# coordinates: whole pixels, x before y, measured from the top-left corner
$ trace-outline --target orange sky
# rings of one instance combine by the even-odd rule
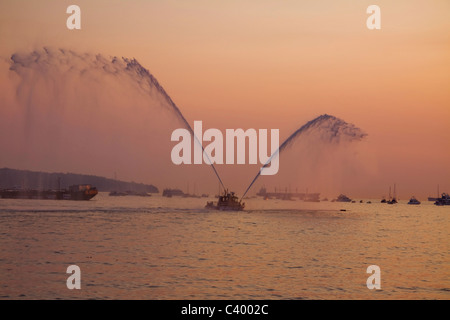
[[[450,43],[450,2],[446,0],[422,1],[409,0],[401,1],[326,0],[318,1],[161,1],[129,0],[21,1],[13,0],[0,2],[0,55],[6,59],[16,50],[28,50],[45,45],[135,58],[153,73],[190,121],[203,120],[206,127],[227,128],[279,128],[281,137],[285,137],[307,121],[323,113],[332,114],[358,126],[369,134],[367,143],[373,163],[372,174],[367,179],[367,188],[360,196],[378,196],[396,181],[404,198],[414,195],[423,197],[434,192],[439,182],[443,191],[450,192]],[[66,27],[66,7],[72,4],[80,5],[82,12],[82,31],[69,31]],[[365,10],[371,3],[381,7],[382,30],[367,30]],[[229,109],[229,114],[218,119],[217,111]],[[0,158],[0,166],[13,166]]]

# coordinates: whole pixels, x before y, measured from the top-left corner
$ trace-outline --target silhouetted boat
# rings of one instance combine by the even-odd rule
[[[220,195],[216,204],[215,205],[213,201],[207,202],[205,208],[212,209],[227,211],[240,211],[244,209],[245,205],[245,203],[241,202],[235,194],[234,192],[229,193],[226,189],[221,197]]]
[[[409,201],[407,204],[412,205],[419,205],[422,203],[413,196]]]
[[[395,197],[390,200],[386,202],[388,203],[386,204],[397,204],[398,202]]]
[[[338,202],[352,202],[352,200],[345,195],[341,194],[340,194],[335,201]]]
[[[440,197],[439,184],[437,186],[437,197],[428,197],[428,201],[430,201],[434,202],[439,201],[437,200],[441,198]]]
[[[182,190],[178,189],[164,189],[162,195],[162,196],[166,197],[179,196],[184,196],[184,192]]]
[[[0,198],[7,199],[25,199],[48,200],[90,200],[98,194],[98,190],[90,185],[71,185],[68,189],[58,190],[45,190],[23,189],[8,189],[0,190]]]
[[[441,206],[444,205],[450,205],[450,198],[449,194],[443,193],[441,197],[436,200],[435,205]]]
[[[389,190],[389,197],[390,199],[385,203],[390,204],[397,204],[398,202],[396,198],[396,186],[394,183],[394,195],[391,199],[391,187]]]

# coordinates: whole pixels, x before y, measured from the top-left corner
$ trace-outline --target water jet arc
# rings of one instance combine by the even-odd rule
[[[353,125],[346,122],[331,115],[324,114],[308,122],[290,135],[270,157],[267,161],[260,169],[257,174],[248,187],[241,198],[242,200],[259,177],[264,169],[268,167],[274,157],[279,156],[282,151],[290,146],[305,133],[309,130],[313,130],[324,131],[321,137],[322,140],[328,140],[325,142],[335,143],[339,143],[342,138],[346,138],[350,141],[356,140],[360,140],[367,135],[358,128]]]

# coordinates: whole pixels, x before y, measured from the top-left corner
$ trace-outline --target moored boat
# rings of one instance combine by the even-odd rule
[[[440,197],[439,184],[437,186],[437,197],[428,197],[428,201],[430,201],[434,202],[439,201],[437,200],[441,198]]]
[[[413,196],[409,201],[407,204],[412,205],[419,205],[422,203]]]
[[[162,195],[162,196],[166,197],[179,196],[181,197],[184,196],[184,192],[182,190],[178,189],[164,189]]]
[[[397,197],[394,197],[385,203],[390,204],[397,204],[398,202],[396,198]]]
[[[441,197],[436,200],[435,205],[441,206],[444,205],[450,205],[450,198],[449,194],[443,193]]]
[[[335,201],[338,202],[352,202],[352,199],[348,198],[346,195],[342,194],[340,194]]]
[[[98,194],[98,190],[90,185],[71,185],[68,189],[58,190],[46,190],[24,189],[6,189],[0,190],[0,198],[5,199],[24,199],[47,200],[90,200]]]
[[[398,203],[396,195],[396,184],[394,184],[394,194],[392,198],[391,197],[391,187],[389,190],[389,200],[385,203],[390,204],[396,204]]]

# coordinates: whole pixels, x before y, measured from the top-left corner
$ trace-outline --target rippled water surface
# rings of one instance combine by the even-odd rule
[[[87,202],[0,199],[0,298],[9,299],[269,299],[450,299],[450,268],[449,251],[450,207],[437,207],[425,201],[420,206],[410,206],[403,202],[396,205],[381,204],[374,200],[372,204],[288,201],[248,199],[246,212],[220,212],[203,209],[207,199],[164,198],[156,194],[150,198],[132,197],[110,197],[106,194],[101,194]],[[81,290],[70,290],[66,288],[67,266],[77,264],[81,270]],[[381,290],[369,290],[366,285],[367,276],[366,269],[369,265],[378,265],[381,269]]]

